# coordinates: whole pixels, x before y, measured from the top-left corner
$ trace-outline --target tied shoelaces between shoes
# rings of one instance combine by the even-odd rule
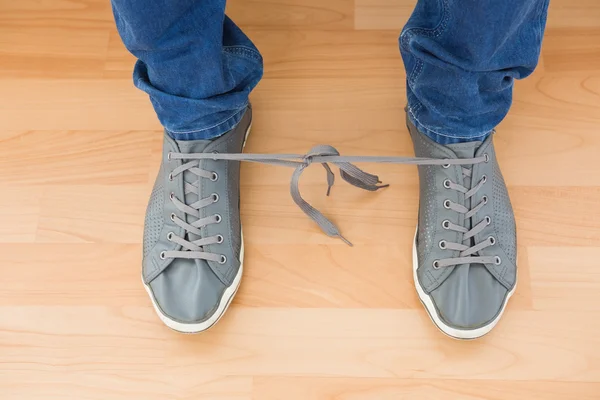
[[[462,172],[466,181],[471,183],[470,188],[448,180],[444,181],[444,188],[458,191],[464,194],[466,200],[470,198],[486,183],[485,177],[473,185],[471,181],[471,168],[464,167],[489,161],[489,157],[485,155],[473,158],[453,159],[417,158],[389,156],[341,156],[334,147],[327,145],[314,146],[306,155],[294,154],[255,154],[233,153],[169,153],[170,160],[185,160],[186,163],[175,169],[173,175],[189,171],[201,178],[215,180],[215,173],[200,169],[200,160],[246,161],[294,168],[290,185],[291,196],[300,209],[314,221],[328,236],[337,237],[349,245],[352,245],[332,222],[302,198],[299,189],[299,180],[303,170],[315,162],[321,164],[327,172],[328,196],[335,180],[335,176],[330,167],[330,163],[338,167],[342,178],[352,185],[365,190],[375,191],[389,185],[381,185],[378,176],[367,173],[351,163],[364,162],[440,166],[447,168],[451,165],[463,165]],[[481,242],[472,244],[444,242],[446,249],[459,251],[458,256],[437,261],[436,268],[469,263],[494,263],[498,261],[492,256],[477,256],[478,251],[494,244],[492,237]],[[202,246],[222,242],[223,237],[203,238],[192,240],[178,237],[169,239],[179,243],[185,251],[166,252],[164,256],[168,258],[198,258],[225,263],[223,256],[203,251]],[[177,208],[189,215],[199,218],[199,209],[219,199],[214,194],[206,199],[201,199],[189,205],[176,198],[171,198]],[[488,221],[484,219],[470,229],[445,220],[445,228],[463,233],[464,241],[468,241],[483,230]],[[220,219],[217,215],[196,220],[191,224],[177,218],[176,223],[190,233],[200,236],[200,227],[212,223],[219,223]],[[476,214],[487,201],[486,197],[481,202],[470,209],[462,205],[446,200],[443,205],[448,209],[464,214],[465,223]],[[185,194],[198,190],[199,180],[192,184],[186,183]]]

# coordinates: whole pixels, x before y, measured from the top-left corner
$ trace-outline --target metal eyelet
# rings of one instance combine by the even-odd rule
[[[223,243],[224,239],[224,237],[223,236],[219,234],[218,236],[217,234],[217,243],[219,244]]]
[[[487,204],[488,201],[488,197],[484,195],[482,198],[482,200],[484,204]]]
[[[210,179],[211,181],[216,182],[218,180],[219,176],[216,172],[212,172],[212,175]]]
[[[488,154],[486,152],[484,155],[485,160],[483,160],[487,163],[489,162],[490,158]]]
[[[445,169],[451,168],[449,167],[452,165],[449,164],[444,164],[441,166]]]
[[[165,260],[166,258],[166,252],[164,251],[162,251],[159,256],[161,260]]]
[[[443,183],[443,186],[448,189],[450,189],[451,185],[451,181],[449,179],[445,179]]]
[[[216,221],[217,225],[219,223],[222,221],[222,218],[220,214],[216,214],[214,215],[216,219],[215,223]]]
[[[448,220],[444,220],[442,223],[442,227],[445,229],[449,229],[450,227],[450,221]]]
[[[485,216],[485,220],[487,225],[490,225],[491,223],[491,217],[489,216]]]
[[[224,264],[227,262],[227,257],[225,255],[221,255],[220,257],[219,264],[223,265]]]
[[[175,196],[174,192],[171,192],[169,196],[170,199],[173,200],[174,200]]]
[[[487,182],[487,177],[488,176],[484,175],[482,177],[482,182],[485,183]]]
[[[444,208],[449,209],[450,209],[451,203],[451,201],[447,199],[445,199],[443,204]]]
[[[491,236],[489,236],[488,239],[489,240],[491,245],[495,245],[496,244],[496,240],[495,237]]]
[[[174,235],[174,233],[173,232],[169,232],[167,235],[167,240],[172,241],[172,239]]]
[[[219,201],[219,195],[216,193],[212,193],[211,198],[212,196],[213,202],[214,203],[215,203]]]
[[[175,221],[176,215],[175,213],[171,213],[170,218],[172,221]]]
[[[439,243],[439,248],[442,249],[446,249],[447,246],[446,245],[447,242],[445,240],[441,240]]]
[[[434,260],[432,264],[433,268],[437,270],[438,269],[440,268],[439,264],[439,260]]]
[[[169,173],[168,178],[169,181],[173,181],[173,177],[172,173]]]
[[[173,153],[169,152],[167,155],[167,160],[170,161],[172,160],[171,155]]]
[[[500,257],[499,256],[495,256],[495,265],[500,265],[502,261]]]

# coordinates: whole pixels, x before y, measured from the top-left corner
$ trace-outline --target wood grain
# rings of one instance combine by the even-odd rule
[[[516,84],[512,110],[499,127],[495,142],[516,215],[519,235],[519,285],[502,321],[489,336],[474,342],[454,342],[438,332],[423,309],[412,284],[411,245],[417,214],[418,182],[414,166],[362,165],[392,186],[377,193],[366,193],[338,181],[328,198],[322,168],[308,168],[301,181],[302,195],[335,221],[356,246],[351,248],[322,234],[293,203],[288,192],[291,169],[259,165],[242,166],[242,220],[246,240],[245,279],[229,312],[217,326],[201,336],[185,336],[170,331],[160,323],[140,282],[141,242],[145,209],[158,166],[163,134],[147,96],[134,88],[130,77],[134,59],[124,48],[114,27],[109,1],[102,0],[0,1],[0,346],[0,399],[5,400],[206,400],[383,400],[390,399],[583,400],[600,399],[600,163],[600,8],[596,0],[553,0],[539,68],[531,77]],[[405,79],[396,39],[414,4],[415,0],[231,0],[227,11],[262,50],[266,76],[251,96],[256,115],[246,152],[304,152],[316,143],[331,143],[344,154],[412,155],[412,147],[404,123]]]

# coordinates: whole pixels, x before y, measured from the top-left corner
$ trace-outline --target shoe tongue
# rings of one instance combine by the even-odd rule
[[[181,153],[203,153],[206,148],[209,144],[213,142],[213,140],[194,140],[190,141],[176,141]]]
[[[445,146],[450,149],[455,153],[458,158],[474,158],[476,151],[483,142],[477,141],[472,142],[449,144]],[[467,188],[471,188],[471,178],[463,175],[463,185]],[[470,218],[466,223],[466,228],[471,230],[472,226],[472,221]],[[470,199],[466,201],[465,207],[471,208],[472,205]],[[470,243],[464,243],[471,246],[473,245],[473,238],[471,238]],[[462,165],[466,168],[472,169],[472,165]]]
[[[209,144],[213,142],[212,140],[194,140],[192,141],[176,141],[181,153],[187,154],[192,153],[203,153]],[[190,205],[198,201],[200,197],[199,190],[196,193],[192,192],[185,194],[185,198],[183,200],[185,204]],[[183,181],[192,184],[201,178],[187,170],[183,174]],[[186,239],[190,241],[197,240],[201,237],[188,231]],[[192,224],[199,219],[186,213],[186,223]],[[183,160],[184,164],[190,160]]]
[[[449,144],[445,146],[450,149],[455,153],[458,158],[474,158],[476,151],[483,142],[477,141],[472,142]]]

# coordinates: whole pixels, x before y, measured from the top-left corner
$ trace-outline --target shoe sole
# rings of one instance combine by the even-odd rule
[[[474,329],[459,329],[446,324],[442,320],[439,316],[432,300],[430,296],[424,292],[420,285],[417,274],[418,262],[417,248],[416,243],[418,228],[417,226],[413,243],[413,277],[416,290],[420,299],[433,323],[441,332],[454,339],[465,340],[475,339],[483,336],[490,332],[496,325],[501,318],[508,302],[515,290],[517,285],[516,283],[506,296],[501,310],[494,320],[490,321],[486,326]]]
[[[181,333],[191,334],[203,332],[215,325],[221,318],[224,315],[238,290],[241,283],[243,272],[244,248],[244,243],[242,231],[240,230],[241,237],[240,258],[240,266],[238,272],[235,277],[230,286],[226,288],[220,300],[217,308],[213,314],[205,321],[198,323],[185,323],[175,320],[164,314],[158,305],[152,292],[150,286],[145,283],[142,276],[142,282],[151,300],[156,313],[164,324],[171,329]],[[252,126],[251,122],[245,134],[242,150],[243,151]]]

